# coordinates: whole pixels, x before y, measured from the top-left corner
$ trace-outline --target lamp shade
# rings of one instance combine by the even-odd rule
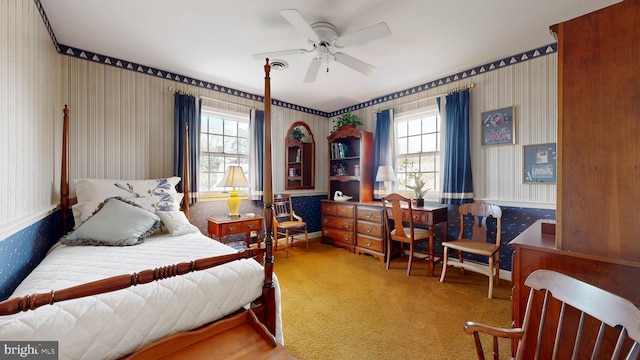
[[[242,200],[238,196],[238,192],[236,191],[236,187],[250,187],[241,166],[229,166],[222,180],[216,185],[222,187],[232,187],[232,191],[230,192],[230,196],[227,201],[229,209],[229,217],[239,217],[239,208]]]
[[[229,166],[223,178],[217,185],[221,187],[230,187],[234,188],[239,187],[248,187],[250,186],[245,176],[241,166]]]
[[[378,167],[375,181],[377,182],[396,181],[396,179],[394,171],[392,166],[390,165],[384,165]]]

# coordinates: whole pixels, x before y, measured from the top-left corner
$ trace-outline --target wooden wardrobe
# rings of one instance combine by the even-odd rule
[[[626,0],[595,12],[551,26],[551,30],[558,42],[558,180],[557,223],[555,227],[539,222],[513,241],[513,320],[516,327],[521,326],[529,290],[522,283],[533,270],[541,268],[559,271],[626,298],[640,306],[640,287],[636,286],[640,275],[640,135],[640,0]],[[548,354],[548,349],[542,349],[542,354]]]

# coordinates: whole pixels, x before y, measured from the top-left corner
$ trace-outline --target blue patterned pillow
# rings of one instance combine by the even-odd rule
[[[66,245],[93,245],[116,246],[136,245],[140,243],[159,228],[160,224],[160,218],[155,214],[142,208],[141,207],[122,198],[117,197],[113,197],[105,200],[100,206],[97,211],[73,232],[63,237],[60,242]]]

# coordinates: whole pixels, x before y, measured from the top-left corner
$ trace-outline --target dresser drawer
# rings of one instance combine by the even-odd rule
[[[322,236],[329,239],[350,244],[354,244],[354,237],[353,232],[349,231],[345,231],[337,229],[331,228],[322,228]]]
[[[357,233],[378,238],[382,238],[383,234],[383,228],[382,223],[375,223],[360,221],[358,221],[356,227],[357,225]]]
[[[223,236],[240,233],[244,231],[243,228],[244,228],[242,223],[228,223],[226,224],[222,224],[221,229],[222,227],[222,232],[221,236]]]
[[[432,212],[419,212],[413,211],[413,222],[416,223],[424,224],[429,225],[433,225],[433,216]],[[403,220],[409,221],[409,216],[408,212],[403,212]]]
[[[359,234],[357,236],[357,246],[375,251],[379,252],[383,252],[384,247],[383,246],[383,240],[370,237]]]
[[[353,218],[354,216],[354,205],[353,205],[336,204],[336,211],[335,215],[339,217],[346,217]]]
[[[382,223],[383,214],[382,209],[370,208],[362,207],[358,207],[357,212],[357,218],[361,220],[371,221],[373,222]]]
[[[332,202],[322,202],[321,209],[322,215],[326,215],[353,218],[354,214],[354,204],[343,204]]]
[[[334,203],[321,202],[321,213],[322,215],[326,215],[335,216],[336,214],[336,204]]]
[[[348,231],[353,231],[354,227],[354,220],[345,218],[329,216],[324,216],[322,219],[322,226],[323,230],[326,227]]]
[[[243,228],[244,232],[248,232],[260,230],[262,229],[262,219],[258,219],[250,221],[245,221],[243,224]]]

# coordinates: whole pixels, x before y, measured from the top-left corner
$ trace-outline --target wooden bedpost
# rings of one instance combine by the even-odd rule
[[[182,179],[183,185],[183,211],[188,220],[190,216],[190,199],[189,176],[189,157],[188,144],[189,146],[188,137],[188,126],[187,122],[184,122],[184,130],[183,134],[184,138],[183,145],[183,164],[184,162]]]
[[[62,235],[66,234],[68,227],[69,192],[69,183],[67,165],[68,155],[67,144],[69,128],[69,110],[66,104],[63,110],[64,115],[63,120],[62,149],[61,174],[61,188],[60,193],[61,195],[60,204],[62,215]]]
[[[273,202],[272,187],[272,165],[271,142],[271,116],[270,69],[268,57],[264,66],[265,76],[264,118],[264,158],[263,181],[263,214],[265,225],[265,256],[264,260],[265,274],[265,279],[263,291],[263,297],[266,301],[265,312],[265,316],[266,326],[272,334],[276,334],[276,326],[275,322],[276,308],[272,274],[273,270],[273,252],[272,247],[273,241],[272,200]]]

